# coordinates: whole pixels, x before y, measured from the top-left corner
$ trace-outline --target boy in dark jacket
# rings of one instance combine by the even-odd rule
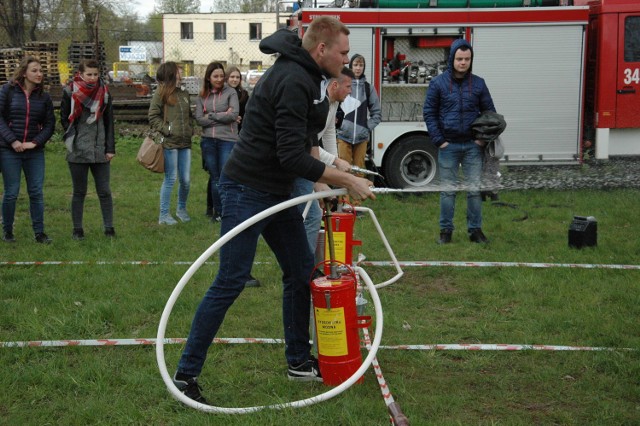
[[[482,174],[484,143],[473,138],[471,124],[485,111],[495,111],[493,101],[484,80],[472,73],[473,49],[466,40],[458,39],[451,44],[447,70],[430,83],[423,109],[423,114],[432,142],[439,148],[438,161],[441,184],[444,188],[440,196],[440,244],[450,243],[454,226],[453,222],[459,170],[461,164],[468,192],[467,197],[467,228],[470,241],[478,243],[489,242],[482,231],[482,202],[479,188]]]
[[[375,198],[366,180],[324,165],[311,154],[317,152],[318,134],[324,127],[329,105],[325,92],[327,76],[337,76],[348,59],[349,43],[348,38],[349,30],[335,18],[324,16],[313,19],[302,40],[288,29],[282,29],[261,41],[260,50],[267,54],[279,53],[279,57],[258,82],[247,105],[242,132],[221,174],[219,187],[223,201],[222,210],[221,235],[225,234],[244,221],[269,208],[289,199],[295,176],[347,188],[354,199]],[[218,274],[198,308],[174,380],[175,385],[189,398],[205,404],[196,378],[201,372],[209,347],[229,308],[242,291],[249,277],[259,236],[262,235],[277,258],[283,273],[283,318],[286,356],[289,380],[307,381],[320,379],[317,361],[310,353],[309,334],[310,293],[308,279],[315,264],[308,245],[302,217],[296,205],[259,221],[237,235],[221,248]]]

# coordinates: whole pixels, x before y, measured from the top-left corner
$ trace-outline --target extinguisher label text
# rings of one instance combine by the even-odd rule
[[[640,84],[640,70],[639,68],[633,69],[628,68],[624,70],[624,84],[632,84],[630,83]]]
[[[348,354],[348,350],[345,315],[343,306],[329,309],[315,307],[315,312],[316,330],[318,341],[318,351],[320,355],[327,356],[344,356]]]
[[[333,233],[335,260],[339,262],[346,263],[346,232],[334,232]],[[325,234],[325,259],[330,259],[329,246],[328,239],[328,235]]]

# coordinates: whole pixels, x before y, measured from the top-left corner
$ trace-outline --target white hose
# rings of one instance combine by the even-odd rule
[[[348,193],[344,188],[335,190],[324,191],[301,196],[276,205],[244,221],[219,239],[212,245],[193,263],[180,280],[169,297],[162,314],[158,328],[156,346],[156,358],[162,378],[171,394],[178,400],[187,405],[200,411],[225,414],[245,414],[267,409],[278,409],[303,407],[315,404],[329,399],[343,392],[355,383],[364,373],[375,357],[381,341],[383,324],[383,316],[381,304],[377,291],[370,278],[360,266],[355,269],[367,286],[372,298],[375,309],[376,321],[375,337],[368,355],[358,370],[348,379],[338,386],[322,394],[306,399],[287,403],[239,408],[230,408],[213,406],[199,403],[185,396],[175,385],[167,369],[164,351],[164,341],[167,324],[172,310],[180,294],[185,286],[206,260],[236,235],[263,219],[273,214],[307,201],[317,199],[342,195]]]
[[[365,212],[369,214],[379,234],[386,249],[392,260],[392,262],[396,269],[396,275],[388,280],[384,282],[375,285],[376,289],[382,288],[394,283],[403,276],[403,272],[397,259],[378,221],[376,216],[372,210],[368,208],[360,206],[355,207],[356,212],[357,211]]]

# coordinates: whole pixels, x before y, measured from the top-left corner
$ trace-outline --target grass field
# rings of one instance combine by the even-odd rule
[[[413,425],[499,424],[640,425],[640,270],[597,267],[601,265],[640,265],[640,189],[587,190],[507,190],[499,195],[510,207],[485,204],[485,232],[492,242],[485,246],[468,243],[464,232],[456,231],[452,245],[437,246],[438,194],[405,197],[382,195],[365,205],[375,212],[399,261],[531,262],[590,265],[594,267],[407,267],[401,281],[379,291],[384,311],[383,345],[468,343],[579,346],[613,348],[606,351],[455,351],[381,349],[377,356],[391,392]],[[70,212],[71,184],[61,142],[48,145],[45,193],[45,225],[53,243],[47,247],[33,243],[23,183],[15,227],[16,244],[0,244],[0,342],[40,340],[154,338],[164,304],[188,265],[216,240],[219,227],[204,218],[206,175],[200,168],[200,149],[194,145],[191,194],[188,208],[194,220],[170,228],[157,226],[159,189],[163,178],[144,170],[134,162],[139,139],[122,137],[111,169],[117,239],[103,237],[97,197],[91,187],[85,208],[85,241],[72,241]],[[241,416],[203,414],[172,400],[158,372],[154,346],[30,348],[0,347],[0,425],[160,424],[235,425],[389,425],[385,404],[371,369],[363,382],[331,400],[304,409],[268,410]],[[311,397],[327,390],[323,384],[292,384],[286,380],[282,345],[218,345],[212,346],[201,380],[205,395],[215,406],[238,407],[278,403]],[[261,243],[254,272],[263,287],[246,289],[228,314],[218,337],[259,337],[282,338],[280,273],[269,250]],[[215,256],[195,275],[176,304],[167,329],[167,337],[186,337],[196,306],[216,272]],[[579,250],[567,248],[567,230],[574,215],[593,215],[598,221],[598,246]],[[364,242],[360,250],[370,262],[390,260],[370,219],[357,220],[355,237]],[[393,267],[366,267],[375,283],[393,276]],[[170,372],[175,368],[182,346],[168,344],[165,349]],[[460,197],[455,220],[459,230],[464,229],[464,197]],[[60,261],[64,264],[34,265],[36,261]]]

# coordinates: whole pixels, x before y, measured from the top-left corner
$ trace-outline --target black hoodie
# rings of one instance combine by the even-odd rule
[[[316,182],[324,172],[324,164],[310,156],[311,147],[318,144],[317,134],[324,128],[329,107],[323,84],[326,79],[321,69],[306,50],[302,48],[300,38],[290,30],[282,29],[261,41],[260,50],[267,54],[279,53],[280,55],[273,66],[268,69],[256,85],[246,107],[241,133],[223,170],[226,175],[235,181],[260,191],[281,195],[289,195],[292,191],[294,177],[299,176]]]

